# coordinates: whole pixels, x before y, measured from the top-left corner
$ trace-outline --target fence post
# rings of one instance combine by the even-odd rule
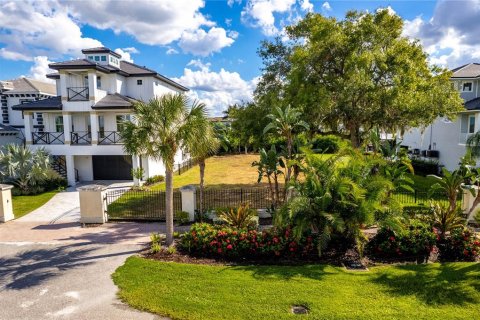
[[[12,205],[12,201],[11,190],[13,187],[12,185],[2,184],[0,184],[0,222],[6,222],[14,219],[13,209]]]
[[[97,185],[93,184],[76,188],[79,192],[80,206],[80,211],[81,215],[80,222],[88,224],[93,223],[98,224],[96,223],[104,224],[107,220],[106,207],[106,203],[105,198],[107,187],[103,185]]]
[[[182,206],[182,211],[188,212],[189,214],[189,219],[192,223],[195,219],[196,199],[196,187],[193,185],[187,185],[181,188],[180,187]]]

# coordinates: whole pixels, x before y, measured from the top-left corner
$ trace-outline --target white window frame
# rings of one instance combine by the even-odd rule
[[[463,81],[462,86],[461,88],[462,92],[473,92],[473,82],[469,81],[468,82],[464,82]],[[470,90],[465,90],[465,86],[466,84],[470,84]]]
[[[476,126],[476,122],[475,115],[469,115],[468,117],[468,121],[467,125],[468,123],[467,132],[469,134],[474,134],[475,132]],[[471,119],[473,119],[473,131],[471,131]]]

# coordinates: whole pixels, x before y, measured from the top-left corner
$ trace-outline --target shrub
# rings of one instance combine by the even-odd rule
[[[434,174],[432,175],[437,175],[439,172],[439,164],[437,160],[423,160],[419,158],[411,158],[411,163],[414,169],[415,174],[424,176]]]
[[[218,226],[202,223],[192,225],[189,232],[183,235],[179,245],[180,249],[194,255],[225,258],[235,259],[242,258],[265,258],[288,257],[294,257],[298,258],[316,255],[316,245],[315,238],[310,234],[304,234],[299,240],[295,240],[290,228],[282,229],[274,228],[260,232],[256,230],[238,229],[226,226]]]
[[[52,169],[47,172],[47,175],[45,179],[41,184],[42,188],[46,191],[58,190],[62,190],[66,188],[68,185],[67,179],[66,179],[58,173]]]
[[[228,225],[234,228],[242,229],[255,228],[257,222],[255,219],[258,215],[257,211],[248,207],[248,205],[241,205],[237,208],[229,208],[217,210],[219,211],[218,217],[224,222]]]
[[[475,233],[466,228],[464,229],[458,229],[451,231],[451,233],[439,239],[437,246],[439,250],[439,257],[441,261],[474,261],[479,256],[480,252],[480,241],[475,237]]]
[[[188,224],[190,220],[189,217],[189,213],[185,211],[178,211],[175,213],[174,220],[178,221],[176,222],[181,225]]]
[[[416,220],[411,220],[407,226],[400,231],[396,232],[389,228],[381,228],[375,236],[375,237],[371,239],[367,245],[367,251],[370,255],[382,258],[393,259],[405,259],[414,258],[426,260],[428,258],[436,243],[437,236],[430,225]]]
[[[151,243],[151,247],[150,249],[151,253],[157,253],[161,251],[161,243],[163,239],[162,235],[161,235],[157,233],[151,233],[150,236]]]
[[[342,140],[341,138],[334,135],[328,135],[324,136],[318,135],[313,139],[312,143],[312,147],[314,151],[321,153],[330,153],[328,154],[337,153],[340,149],[342,144]]]
[[[150,177],[146,179],[145,184],[146,186],[151,185],[158,183],[164,182],[165,181],[165,177],[162,175],[156,175],[151,177]]]

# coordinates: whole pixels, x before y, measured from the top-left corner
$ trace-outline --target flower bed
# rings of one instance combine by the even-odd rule
[[[294,237],[290,229],[282,229],[274,228],[267,230],[261,232],[253,229],[236,229],[224,226],[216,226],[204,223],[192,225],[190,231],[183,235],[179,244],[180,249],[193,255],[202,256],[232,259],[245,258],[277,258],[281,257],[294,258],[303,258],[310,257],[317,254],[315,239],[310,234],[306,234],[298,239]]]
[[[444,238],[440,238],[437,245],[439,249],[440,259],[442,261],[475,261],[480,253],[480,241],[476,238],[474,233],[467,229],[458,229],[453,231],[448,235]]]

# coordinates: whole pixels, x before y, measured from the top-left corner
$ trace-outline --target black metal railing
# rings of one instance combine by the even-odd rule
[[[123,142],[120,133],[116,131],[99,131],[98,134],[98,140],[99,138],[98,144],[104,145],[115,144],[122,144]]]
[[[442,203],[446,205],[448,204],[448,199],[445,194],[445,193],[437,191],[430,193],[427,191],[420,191],[416,190],[412,192],[408,191],[397,191],[393,193],[392,197],[399,202],[404,205],[429,205],[431,201],[437,201]],[[458,193],[458,200],[462,200],[462,193]]]
[[[71,132],[71,144],[78,145],[86,145],[91,144],[91,132],[85,131],[74,131],[76,132]]]
[[[237,188],[235,189],[208,189],[204,191],[204,204],[203,206],[206,210],[218,208],[233,207],[237,207],[242,204],[245,204],[254,209],[266,209],[271,208],[274,203],[270,190],[266,188]],[[197,189],[196,196],[197,208],[199,208],[200,200],[200,193]],[[283,194],[281,191],[279,202],[283,202]]]
[[[64,133],[62,132],[33,132],[32,135],[32,143],[35,144],[64,144]]]
[[[87,87],[68,87],[67,90],[68,97],[68,101],[88,101],[89,99],[89,88]]]
[[[176,171],[175,169],[174,174],[176,174],[180,175],[193,167],[198,164],[198,162],[193,160],[192,158],[181,163],[178,163],[174,166],[176,166]]]
[[[166,216],[165,201],[165,192],[149,190],[144,191],[123,189],[116,190],[108,190],[105,197],[107,208],[107,212],[109,220],[139,220],[164,221]],[[173,198],[173,209],[174,213],[182,210],[181,193],[178,191],[174,191]]]

